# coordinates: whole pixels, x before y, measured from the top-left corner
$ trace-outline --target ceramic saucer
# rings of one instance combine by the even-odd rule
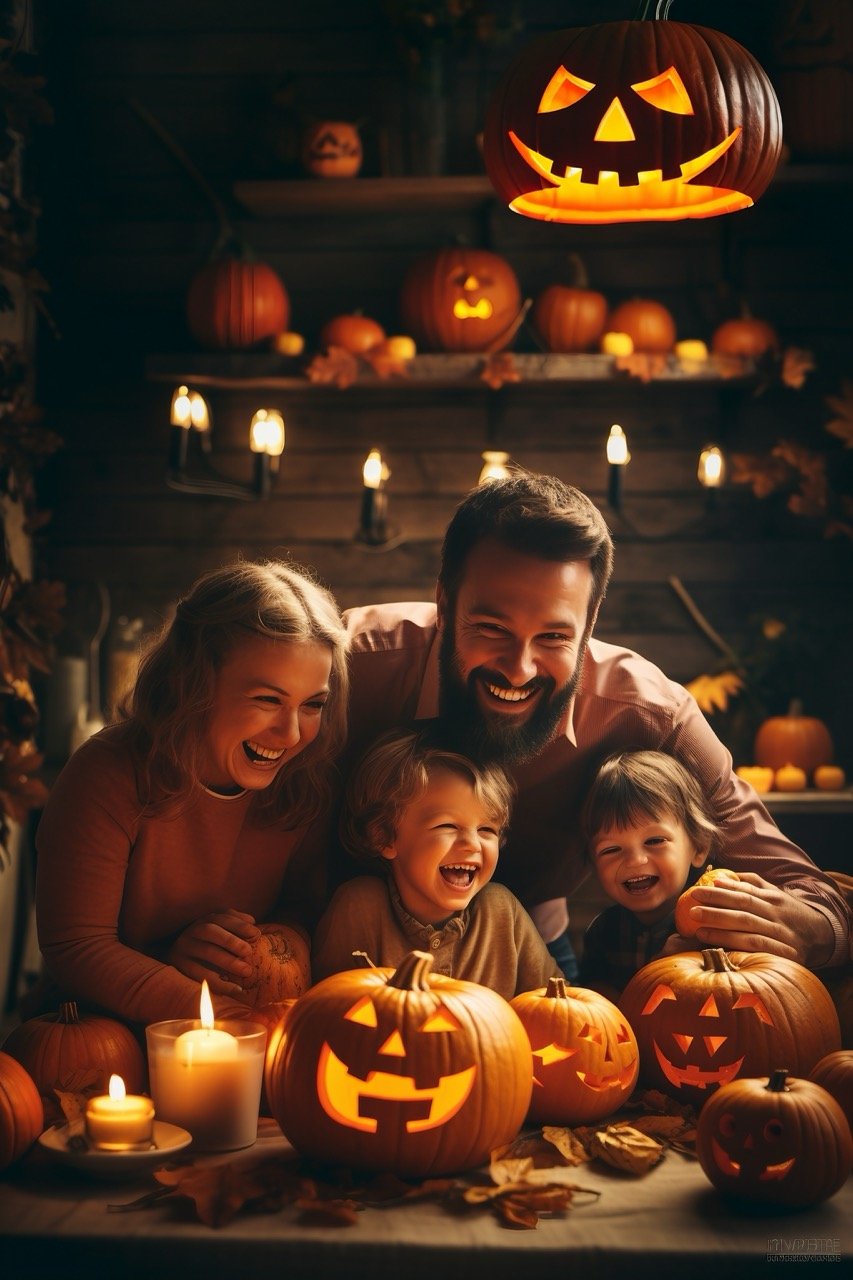
[[[165,1163],[176,1153],[187,1147],[192,1142],[192,1135],[183,1128],[158,1120],[154,1120],[153,1133],[154,1145],[150,1150],[124,1152],[102,1151],[93,1148],[81,1149],[68,1145],[69,1139],[83,1136],[84,1122],[79,1120],[74,1123],[51,1127],[38,1137],[39,1144],[57,1160],[96,1176],[114,1177],[129,1176]]]

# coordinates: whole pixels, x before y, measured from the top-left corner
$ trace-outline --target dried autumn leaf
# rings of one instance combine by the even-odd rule
[[[605,1129],[595,1133],[591,1146],[593,1154],[615,1168],[637,1175],[643,1174],[659,1162],[664,1152],[664,1146],[653,1138],[630,1126],[609,1126]]]
[[[340,347],[330,346],[326,354],[316,354],[306,368],[306,374],[310,381],[316,383],[333,384],[342,389],[352,385],[358,378],[358,360],[353,354]]]
[[[225,1226],[246,1206],[258,1207],[262,1203],[273,1210],[301,1198],[312,1199],[315,1194],[314,1183],[296,1174],[279,1159],[268,1157],[251,1161],[227,1161],[206,1165],[192,1164],[173,1169],[159,1169],[154,1172],[155,1179],[162,1185],[172,1188],[176,1195],[188,1198],[194,1202],[199,1220],[209,1227]]]
[[[695,1123],[696,1112],[692,1105],[678,1101],[672,1097],[654,1089],[636,1091],[623,1109],[658,1115],[675,1115],[683,1117],[688,1123]]]
[[[805,382],[807,374],[815,369],[815,360],[812,352],[801,348],[791,347],[784,350],[780,374],[780,378],[783,384],[795,389],[801,389]]]
[[[843,441],[845,448],[853,448],[853,381],[845,379],[842,383],[842,396],[826,396],[826,403],[837,416],[826,424],[826,430]]]
[[[742,690],[744,683],[742,678],[732,671],[726,671],[715,675],[702,674],[684,686],[692,695],[702,711],[710,715],[717,709],[726,711],[730,697],[737,695]]]
[[[378,378],[385,380],[395,377],[409,378],[410,374],[406,361],[384,350],[380,346],[364,353],[363,358],[373,369]]]
[[[494,1209],[497,1217],[510,1229],[534,1229],[538,1226],[539,1216],[537,1212],[526,1205],[523,1200],[513,1197],[504,1197],[494,1202]]]
[[[733,483],[750,484],[754,497],[762,499],[791,483],[794,478],[794,471],[778,456],[751,454],[731,453],[732,469],[731,479]]]
[[[300,1212],[300,1221],[306,1224],[326,1226],[350,1226],[356,1224],[359,1207],[352,1199],[324,1199],[320,1197],[300,1197],[295,1203]]]
[[[521,377],[512,354],[507,352],[488,355],[481,370],[480,376],[492,389],[497,390],[506,382],[519,382]]]
[[[544,1140],[555,1147],[566,1164],[572,1166],[587,1162],[590,1158],[588,1151],[575,1135],[572,1129],[553,1126],[543,1126],[542,1135]]]
[[[661,1142],[669,1142],[687,1132],[690,1126],[687,1120],[680,1116],[669,1115],[669,1116],[649,1114],[630,1118],[630,1121],[620,1121],[608,1127],[612,1129],[629,1128],[652,1137]]]
[[[637,378],[641,381],[648,382],[657,377],[666,370],[668,358],[666,355],[658,353],[634,353],[630,355],[617,357],[615,361],[615,368]]]
[[[53,1088],[53,1097],[43,1098],[46,1124],[57,1123],[73,1123],[84,1118],[86,1105],[90,1098],[103,1093],[103,1081],[102,1072],[96,1068],[86,1068],[77,1071],[63,1081],[64,1089]]]

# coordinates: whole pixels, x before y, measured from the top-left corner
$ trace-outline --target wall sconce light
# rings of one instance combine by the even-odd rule
[[[507,478],[510,474],[508,465],[509,457],[508,452],[493,450],[484,450],[481,455],[483,463],[478,480],[478,485],[491,480],[499,480]]]
[[[697,473],[699,482],[705,489],[715,489],[721,487],[724,483],[726,471],[725,458],[720,448],[715,445],[707,445],[700,453],[698,462]]]
[[[212,450],[211,423],[208,405],[202,395],[181,384],[173,394],[171,404],[167,486],[179,492],[250,501],[268,498],[284,447],[285,431],[283,417],[277,410],[261,409],[254,414],[250,427],[249,444],[254,457],[253,483],[245,485],[223,479],[209,461]],[[190,450],[195,447],[199,455],[197,474],[189,474]]]
[[[389,534],[387,521],[388,499],[385,485],[391,474],[378,449],[372,449],[365,460],[362,471],[363,483],[360,526],[357,535],[358,540],[366,543],[371,546],[381,546],[388,542]]]
[[[606,446],[606,456],[609,467],[608,492],[608,502],[613,510],[620,511],[622,498],[622,477],[624,468],[630,461],[631,456],[629,451],[627,438],[620,425],[614,423],[611,427]]]

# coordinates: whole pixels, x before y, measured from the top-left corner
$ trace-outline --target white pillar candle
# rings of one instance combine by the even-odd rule
[[[155,1109],[151,1099],[140,1095],[127,1095],[123,1079],[120,1075],[113,1074],[110,1079],[108,1095],[95,1096],[87,1101],[85,1113],[85,1130],[90,1143],[97,1149],[109,1151],[147,1150],[152,1144]]]

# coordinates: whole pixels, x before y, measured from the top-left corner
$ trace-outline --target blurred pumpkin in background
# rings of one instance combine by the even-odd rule
[[[458,246],[432,252],[417,259],[408,270],[403,280],[400,304],[403,323],[421,351],[470,352],[498,351],[509,345],[516,331],[521,312],[521,290],[514,270],[504,258],[488,250]]]
[[[608,308],[607,300],[603,294],[590,289],[587,272],[578,254],[569,254],[569,260],[573,276],[572,284],[550,283],[535,298],[531,312],[531,324],[548,352],[562,353],[590,351],[596,348],[604,331]]]
[[[303,137],[301,151],[302,164],[308,174],[321,178],[345,178],[355,176],[360,170],[363,156],[361,140],[357,124],[344,121],[320,121],[309,126]]]
[[[628,334],[632,341],[634,353],[663,354],[672,351],[676,337],[675,321],[667,308],[655,299],[634,298],[619,304],[610,314],[606,321],[607,332]]]
[[[287,329],[290,316],[290,301],[283,282],[273,268],[264,263],[231,256],[217,257],[201,269],[191,280],[186,299],[186,317],[191,336],[203,347],[218,349],[241,349],[254,346]]]

